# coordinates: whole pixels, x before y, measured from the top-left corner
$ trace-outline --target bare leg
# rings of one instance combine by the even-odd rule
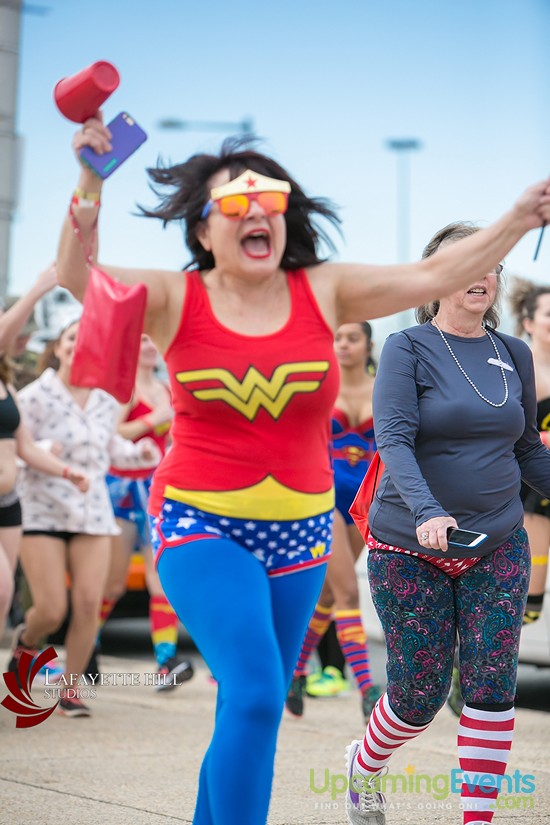
[[[0,637],[3,633],[6,617],[9,611],[13,597],[14,589],[14,577],[19,549],[21,534],[21,527],[19,526],[0,528]]]
[[[73,538],[69,545],[69,567],[71,578],[71,618],[66,637],[66,670],[68,674],[81,674],[89,658],[95,642],[97,632],[99,610],[109,567],[111,545],[110,536],[100,536],[80,535]]]
[[[43,638],[58,629],[61,625],[67,612],[66,563],[66,548],[63,540],[43,535],[23,535],[21,542],[21,563],[31,594],[33,603],[25,615],[25,628],[20,639],[26,646],[33,647],[38,645]]]
[[[121,534],[111,537],[111,552],[109,569],[103,595],[105,599],[111,601],[114,605],[126,591],[126,584],[129,567],[137,533],[135,525],[127,520],[117,519],[117,524],[121,530]]]
[[[527,531],[531,550],[531,574],[527,604],[523,623],[531,623],[539,618],[542,607],[546,585],[548,566],[548,558],[550,542],[550,518],[534,513],[525,513],[524,524]]]

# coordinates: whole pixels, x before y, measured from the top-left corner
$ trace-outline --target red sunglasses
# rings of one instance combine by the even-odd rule
[[[284,214],[288,207],[288,193],[282,192],[266,192],[236,194],[223,196],[217,199],[209,199],[202,211],[201,217],[202,221],[210,214],[213,204],[217,203],[221,214],[231,220],[239,220],[245,217],[249,210],[252,201],[256,201],[268,217]]]

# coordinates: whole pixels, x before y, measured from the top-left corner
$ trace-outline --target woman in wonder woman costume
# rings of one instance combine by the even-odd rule
[[[321,590],[329,552],[334,495],[329,457],[330,416],[338,388],[338,372],[333,349],[333,332],[340,324],[393,313],[469,284],[496,265],[525,232],[550,218],[550,181],[529,188],[510,211],[492,226],[424,261],[396,266],[369,266],[321,262],[317,249],[321,236],[312,219],[319,216],[338,221],[327,201],[309,198],[278,163],[238,142],[226,142],[218,156],[200,154],[175,167],[149,170],[154,183],[169,187],[156,210],[142,210],[146,216],[186,222],[186,241],[193,259],[186,272],[103,267],[110,275],[128,284],[144,282],[149,290],[145,329],[166,360],[174,405],[173,445],[154,475],[150,503],[158,571],[165,593],[196,643],[219,686],[214,734],[201,768],[194,823],[206,825],[260,825],[267,821],[277,735],[286,694],[305,631]],[[71,213],[64,226],[57,260],[60,283],[82,300],[88,275],[74,225],[89,244],[96,224],[101,180],[83,166]],[[99,117],[88,120],[72,141],[76,153],[86,144],[101,154],[110,149],[110,135]]]

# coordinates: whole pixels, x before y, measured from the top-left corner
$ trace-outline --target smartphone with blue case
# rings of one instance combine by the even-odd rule
[[[147,140],[147,134],[128,113],[122,112],[106,126],[112,134],[111,143],[112,147],[111,151],[99,156],[91,147],[84,147],[79,154],[83,162],[101,179],[106,179]]]

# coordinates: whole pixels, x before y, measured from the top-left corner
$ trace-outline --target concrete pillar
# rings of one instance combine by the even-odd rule
[[[11,224],[15,210],[19,169],[18,143],[15,131],[18,73],[20,22],[22,7],[22,0],[0,0],[0,296],[4,296],[7,291],[8,265],[9,260]]]

